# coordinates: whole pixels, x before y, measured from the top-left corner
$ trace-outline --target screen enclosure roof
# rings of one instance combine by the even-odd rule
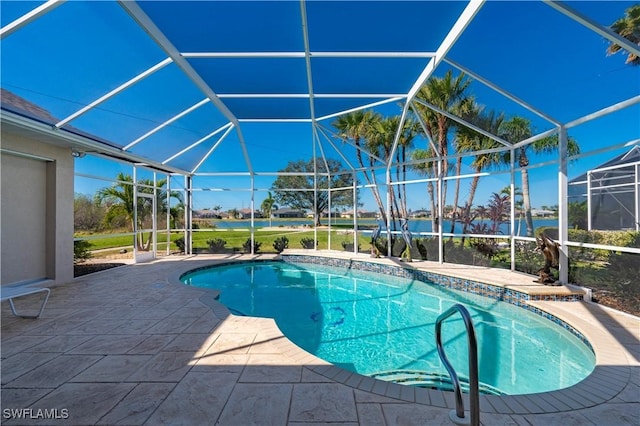
[[[65,2],[2,2],[2,88],[42,108],[39,112],[3,98],[3,116],[34,119],[59,133],[72,135],[79,148],[89,151],[104,152],[177,173],[276,172],[288,161],[324,155],[353,166],[355,149],[340,140],[332,124],[340,115],[359,110],[372,110],[385,115],[411,114],[417,106],[431,108],[417,93],[428,78],[464,73],[473,81],[474,97],[489,108],[527,117],[539,134],[544,134],[608,108],[639,110],[639,67],[626,66],[622,55],[612,59],[604,53],[611,41],[638,55],[638,47],[608,29],[631,2],[389,1],[154,1]]]

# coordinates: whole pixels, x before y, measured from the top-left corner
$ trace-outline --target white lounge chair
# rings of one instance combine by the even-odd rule
[[[48,300],[50,293],[50,289],[41,287],[9,287],[5,288],[0,288],[0,302],[8,299],[13,315],[18,316],[23,318],[34,319],[38,318],[42,313]],[[13,299],[37,293],[46,292],[43,302],[37,315],[25,315],[17,313],[16,309],[14,305]]]

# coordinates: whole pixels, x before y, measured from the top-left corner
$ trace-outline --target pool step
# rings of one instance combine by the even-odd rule
[[[450,377],[446,374],[413,370],[394,370],[375,373],[369,376],[374,378],[400,384],[445,391],[453,391],[453,386]],[[496,388],[486,384],[479,383],[479,391],[481,394],[494,395],[506,395],[505,393]],[[463,392],[468,393],[469,387],[468,379],[463,377],[459,377],[461,387]]]

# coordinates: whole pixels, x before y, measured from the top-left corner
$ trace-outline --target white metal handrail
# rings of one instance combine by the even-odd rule
[[[456,404],[456,409],[450,412],[450,417],[453,422],[459,425],[464,425],[479,426],[480,422],[479,397],[478,363],[477,358],[477,344],[474,326],[469,312],[462,304],[455,304],[437,318],[436,323],[436,341],[438,354],[451,378],[454,389]],[[459,312],[465,324],[468,338],[469,378],[470,413],[469,417],[465,417],[464,403],[462,399],[460,383],[456,372],[447,357],[443,348],[441,334],[442,322],[457,312]]]

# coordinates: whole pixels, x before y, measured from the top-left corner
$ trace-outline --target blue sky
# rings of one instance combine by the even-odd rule
[[[542,3],[488,1],[447,56],[559,120],[565,122],[640,94],[640,68],[626,65],[622,54],[606,56],[606,40]],[[115,2],[68,2],[2,41],[2,87],[48,109],[55,117],[64,117],[164,59],[165,55]],[[310,2],[307,6],[311,50],[319,51],[434,50],[465,3],[461,2],[395,2]],[[182,17],[170,3],[142,3],[143,7],[181,51],[301,51],[304,47],[299,24],[299,2],[206,3],[206,12]],[[205,96],[172,64],[69,124],[124,146],[162,122],[202,100]],[[391,59],[314,58],[314,93],[383,93],[406,92],[429,58]],[[304,93],[307,83],[303,60],[272,61],[253,59],[190,60],[217,93]],[[306,123],[241,123],[241,127],[255,171],[278,171],[290,161],[311,158],[311,126]],[[209,103],[132,148],[133,153],[164,159],[227,123],[225,117]],[[640,109],[637,105],[569,131],[586,152],[640,138]],[[260,114],[308,115],[309,102],[305,99],[222,99],[240,118]],[[200,171],[247,171],[236,131],[230,133]],[[486,108],[530,118],[537,132],[549,129],[552,125],[475,81],[471,91]],[[556,170],[551,165],[531,171],[533,206],[557,204]],[[588,1],[568,4],[603,25],[610,25],[634,2]],[[248,207],[250,195],[246,192],[203,192],[196,195],[196,208],[221,205],[225,208]],[[78,172],[113,177],[119,169],[87,156],[77,162]],[[508,174],[482,177],[476,201],[477,205],[508,183]],[[317,99],[316,108],[322,114],[377,100],[373,99]],[[40,3],[4,1],[0,5],[3,26]],[[585,158],[570,165],[570,178],[624,151],[617,151]],[[174,161],[177,167],[193,166],[213,145],[215,137]],[[410,186],[410,208],[428,207],[424,183]],[[206,183],[227,188],[250,187],[248,178],[217,178]],[[77,192],[91,193],[105,182],[77,179]],[[384,114],[400,114],[397,102],[375,109]],[[376,208],[367,189],[361,198],[367,210]],[[322,142],[328,157],[340,159],[328,143]],[[269,179],[259,178],[255,187],[268,189]],[[434,73],[442,76],[451,66],[442,63]],[[461,197],[467,198],[469,179],[461,184]],[[548,161],[552,156],[532,156],[532,163]],[[354,159],[352,149],[335,142]],[[257,205],[267,193],[256,193]],[[333,120],[326,120],[322,125],[329,128]],[[250,5],[257,14],[246,13]]]

